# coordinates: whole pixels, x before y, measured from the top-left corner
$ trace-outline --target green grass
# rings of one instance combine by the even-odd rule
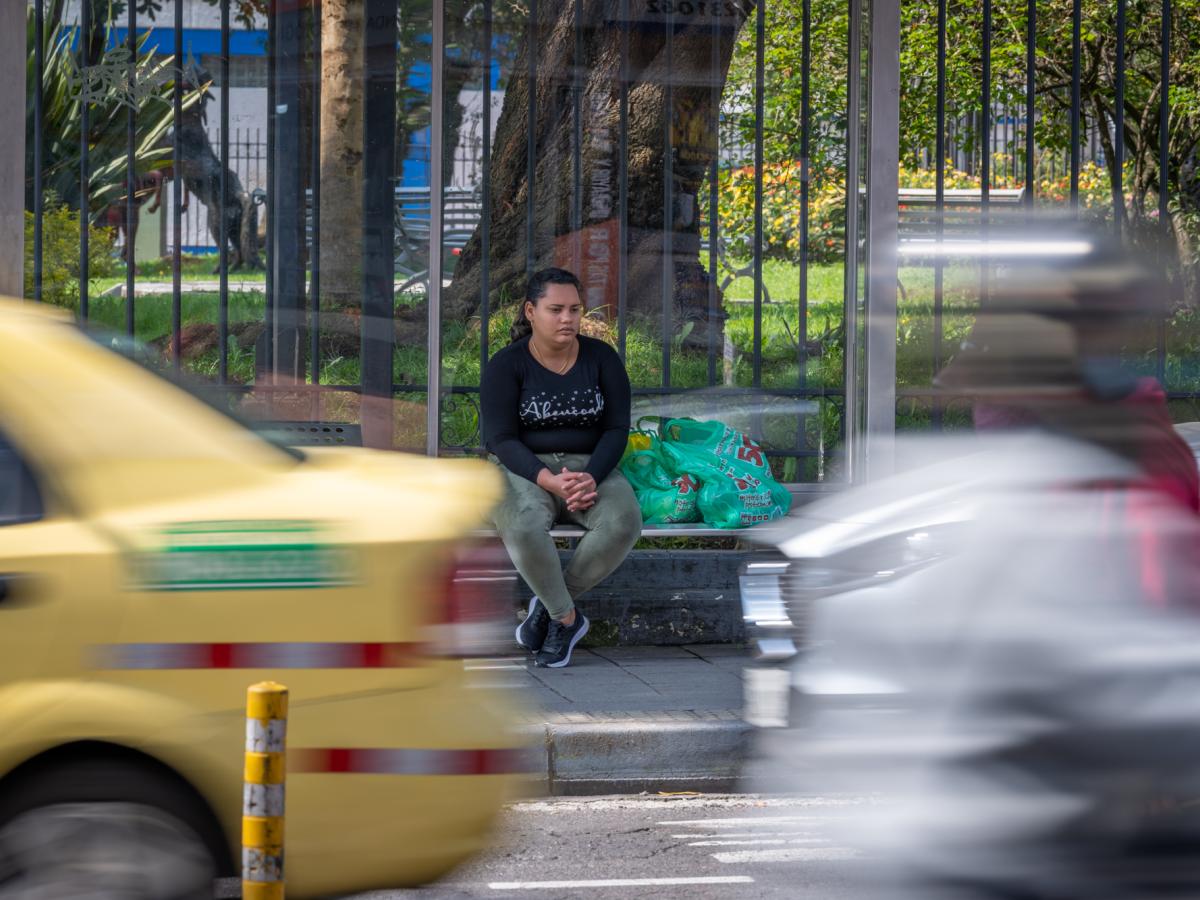
[[[137,296],[134,303],[134,335],[138,340],[149,343],[169,335],[172,325],[172,294],[166,293]],[[217,293],[188,293],[181,295],[181,320],[183,325],[202,323],[217,323],[220,297]],[[231,323],[262,321],[264,309],[264,295],[259,293],[241,292],[230,292],[228,296],[228,318]],[[112,296],[92,298],[89,304],[89,319],[114,330],[123,330],[125,321],[125,302],[123,298]]]
[[[794,389],[799,383],[798,266],[770,259],[764,263],[764,279],[773,302],[763,307],[761,325],[762,386],[766,389]],[[806,386],[836,394],[842,389],[842,273],[840,265],[810,266],[805,375]],[[899,390],[929,388],[934,371],[933,268],[905,267],[899,271],[900,293],[897,326],[897,386]],[[795,447],[803,427],[803,446],[826,453],[838,443],[842,422],[838,403],[818,398],[810,414],[798,416],[794,402],[778,414],[765,414],[739,427],[752,428],[771,447]],[[753,384],[754,304],[738,303],[747,279],[741,279],[726,290],[726,335],[733,351],[727,378],[724,353],[717,351],[717,383],[747,388]],[[941,356],[946,361],[968,334],[978,302],[978,267],[960,265],[947,268],[944,275]],[[1168,327],[1166,382],[1171,390],[1200,391],[1200,315],[1194,311],[1178,312]],[[476,320],[443,323],[443,386],[477,387],[480,380],[480,322]],[[661,322],[629,320],[626,364],[634,387],[659,387],[662,382]],[[952,429],[970,427],[970,407],[960,400],[936,408],[928,398],[901,398],[896,406],[899,430],[924,430],[939,413],[944,427]],[[162,349],[171,330],[171,295],[158,294],[138,297],[135,304],[135,337]],[[671,386],[682,390],[702,388],[708,384],[708,350],[682,349],[683,333],[672,336]],[[443,435],[446,445],[470,446],[477,438],[477,409],[471,401],[451,394],[443,409]],[[397,384],[423,384],[426,377],[426,346],[422,337],[396,348],[392,375]],[[358,355],[327,352],[321,359],[320,381],[326,385],[356,385],[361,378]],[[181,309],[182,326],[217,322],[218,297],[215,293],[183,294]],[[235,333],[240,323],[261,323],[264,313],[263,293],[230,293],[228,318]],[[254,377],[254,352],[230,339],[227,368],[232,382],[250,383]],[[124,329],[124,301],[116,296],[92,299],[91,318],[115,330]],[[789,481],[832,476],[816,461],[776,460],[779,474]],[[505,345],[515,306],[496,310],[489,322],[489,345],[492,352]],[[185,361],[185,368],[201,377],[216,378],[220,353],[214,348]],[[1172,401],[1172,414],[1180,421],[1200,418],[1200,403]],[[425,436],[409,432],[418,425],[398,425],[398,444],[420,447]],[[639,412],[660,412],[662,400],[652,397],[640,399]],[[424,405],[425,394],[400,392],[397,396],[411,407]],[[1152,353],[1141,358],[1141,368],[1150,375],[1155,370]],[[396,305],[412,305],[420,296],[400,296]],[[738,423],[739,410],[731,405],[725,417]],[[188,261],[193,270],[208,259]]]
[[[800,288],[800,266],[783,260],[767,259],[763,261],[763,284],[766,296],[772,303],[781,302],[796,304]],[[810,266],[808,271],[807,294],[809,303],[840,303],[843,296],[844,279],[841,265],[823,264]],[[742,275],[732,279],[723,290],[727,301],[752,301],[754,297],[754,281],[752,275]],[[750,260],[731,261],[732,270],[750,269]],[[728,267],[718,272],[719,283],[723,283],[732,273]]]

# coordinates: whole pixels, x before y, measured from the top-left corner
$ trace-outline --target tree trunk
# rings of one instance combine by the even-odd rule
[[[364,36],[363,3],[359,0],[322,0],[322,36],[320,136],[321,209],[320,240],[321,304],[322,310],[341,311],[361,308],[362,273],[363,44]]]
[[[664,299],[664,266],[675,331],[686,321],[707,321],[709,298],[707,267],[701,261],[697,195],[716,156],[719,102],[738,30],[754,7],[754,0],[721,3],[719,17],[704,14],[712,4],[688,3],[694,15],[672,14],[670,49],[667,45],[667,17],[656,0],[636,5],[629,24],[618,21],[618,0],[582,0],[583,59],[574,61],[573,3],[540,3],[532,44],[521,49],[509,80],[493,146],[489,290],[493,299],[520,297],[525,285],[527,252],[536,268],[557,264],[574,270],[584,283],[587,306],[615,317],[617,299],[619,102],[622,30],[627,26],[629,40],[627,270],[628,308],[634,315],[661,318]],[[446,318],[466,318],[478,309],[481,292],[481,245],[478,230],[463,250],[442,307]],[[529,99],[528,53],[536,53],[534,129],[534,243],[530,254],[526,239],[530,187],[526,178]],[[577,61],[581,73],[582,203],[575,223],[573,137],[575,122],[571,75]],[[668,224],[664,195],[667,124],[671,142],[671,216]],[[694,328],[691,344],[701,343],[707,329]]]

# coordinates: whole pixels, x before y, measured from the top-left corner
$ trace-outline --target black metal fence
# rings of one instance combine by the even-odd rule
[[[1170,273],[1177,314],[1158,328],[1157,343],[1144,362],[1145,371],[1164,383],[1178,418],[1195,419],[1200,388],[1189,359],[1197,350],[1189,311],[1200,304],[1195,268],[1186,249],[1197,245],[1196,220],[1186,218],[1196,201],[1185,196],[1188,166],[1194,166],[1197,123],[1182,115],[1172,119],[1172,96],[1181,71],[1170,66],[1192,52],[1174,36],[1172,0],[1140,6],[1137,25],[1130,21],[1128,0],[1089,9],[1086,30],[1082,0],[1061,4],[988,0],[970,14],[979,15],[981,29],[973,73],[975,97],[965,117],[959,83],[958,114],[949,110],[955,86],[947,75],[947,62],[956,52],[948,43],[948,23],[965,12],[944,0],[937,0],[936,72],[922,87],[936,91],[936,134],[928,146],[907,147],[908,154],[925,162],[937,173],[934,211],[939,218],[976,214],[981,232],[1004,215],[1006,188],[1022,187],[1020,202],[1030,210],[1056,202],[1071,215],[1087,218],[1138,244]],[[940,259],[926,262],[934,281],[927,296],[931,327],[924,361],[917,340],[909,340],[908,368],[901,364],[897,395],[899,428],[944,427],[971,422],[969,404],[947,402],[928,386],[958,346],[948,333],[946,264]],[[1001,12],[1006,39],[1018,25],[1024,32],[1024,72],[1014,71],[1011,45],[1004,56],[1007,103],[997,103],[993,41]],[[971,306],[987,296],[988,271],[975,261],[975,290],[954,289],[957,304]],[[947,195],[946,167],[967,171],[974,193],[964,201],[962,189]],[[1023,112],[1013,106],[1018,76],[1023,76]],[[1100,180],[1086,171],[1090,163],[1101,170]],[[967,324],[959,319],[954,332],[964,336]],[[1050,137],[1050,146],[1038,146],[1038,134]],[[1194,41],[1192,22],[1182,21]],[[1137,78],[1137,97],[1128,87]]]
[[[841,449],[863,428],[860,406],[879,401],[855,374],[861,365],[860,318],[887,299],[865,296],[860,281],[865,222],[860,191],[875,149],[891,143],[935,170],[935,212],[945,212],[947,162],[975,178],[980,222],[987,222],[997,186],[1024,185],[1023,204],[1042,201],[1032,123],[1067,95],[1068,140],[1041,159],[1065,162],[1071,208],[1078,208],[1084,157],[1125,170],[1127,53],[1116,52],[1110,116],[1088,118],[1081,95],[1081,0],[1075,0],[1068,80],[1050,89],[1038,80],[1038,4],[1025,4],[1024,110],[997,105],[992,90],[992,1],[981,10],[977,110],[968,115],[948,111],[947,36],[948,0],[928,0],[937,22],[937,76],[916,89],[936,92],[936,134],[923,146],[872,127],[875,107],[862,103],[867,84],[865,10],[898,11],[898,0],[833,4],[846,14],[845,49],[837,89],[814,108],[813,0],[740,0],[710,5],[621,0],[605,5],[530,3],[526,11],[490,0],[475,6],[436,0],[431,18],[403,0],[366,0],[364,55],[351,77],[358,97],[342,147],[362,158],[353,192],[336,180],[339,129],[323,100],[343,88],[322,71],[322,59],[344,50],[316,0],[262,0],[269,37],[266,134],[251,141],[229,127],[230,0],[218,0],[220,116],[206,155],[193,148],[190,113],[198,86],[182,53],[172,57],[169,88],[171,135],[162,152],[171,169],[169,223],[171,290],[155,297],[138,296],[136,268],[127,266],[121,309],[90,298],[87,215],[79,229],[79,315],[159,344],[173,367],[210,375],[215,388],[273,418],[361,421],[367,443],[436,453],[477,452],[479,372],[500,343],[526,273],[554,261],[576,268],[597,314],[588,327],[615,344],[631,371],[639,413],[693,412],[733,419],[763,438],[782,476],[791,482],[846,478]],[[945,326],[945,266],[932,263],[925,375],[899,371],[896,396],[904,427],[943,426],[947,409],[930,401],[928,381],[954,351]],[[802,62],[793,157],[767,158],[767,111],[775,110],[768,51],[798,36]],[[424,279],[396,268],[405,230],[394,192],[415,162],[424,168],[431,197],[426,232]],[[34,0],[34,291],[39,297],[43,264],[44,62],[42,55],[45,0]],[[447,241],[445,197],[465,144],[479,201],[477,230],[468,240]],[[216,288],[185,307],[183,249],[216,220]],[[148,167],[140,148],[148,108],[129,105],[124,178],[132,186]],[[753,123],[751,141],[720,124],[730,117],[726,78],[736,54],[748,75],[736,102]],[[92,195],[95,139],[85,99],[79,123],[79,187],[84,199]],[[494,89],[506,92],[501,116],[461,125],[455,105],[467,86],[490,111]],[[103,65],[93,40],[92,2],[82,3],[76,54],[81,74]],[[1168,146],[1169,90],[1158,95],[1158,172],[1177,171]],[[138,3],[126,5],[128,87],[138,79]],[[230,269],[263,265],[262,292],[230,290]],[[1160,77],[1169,82],[1171,0],[1162,0]],[[830,174],[811,169],[817,139],[841,144]],[[1158,223],[1166,235],[1173,201],[1166,179],[1158,179]],[[772,207],[777,166],[799,174],[783,188],[783,212]],[[184,47],[182,0],[171,7],[173,47]],[[821,177],[842,190],[841,200],[818,209]],[[1113,10],[1116,45],[1124,48],[1127,0]],[[405,152],[415,133],[429,135],[426,158]],[[1157,347],[1157,373],[1167,376],[1166,332]],[[126,220],[132,225],[140,198],[126,190]],[[751,173],[747,192],[731,180],[739,166]],[[1128,227],[1125,209],[1113,209],[1114,228]],[[799,31],[779,32],[791,16]]]

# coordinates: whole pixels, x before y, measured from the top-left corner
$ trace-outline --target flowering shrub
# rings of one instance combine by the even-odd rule
[[[763,251],[764,257],[799,261],[801,246],[801,194],[802,172],[799,160],[765,164],[763,171]],[[842,173],[831,170],[813,173],[809,194],[808,246],[811,262],[830,262],[843,254],[845,219],[845,188]],[[722,171],[718,176],[719,218],[719,234],[729,253],[738,259],[753,256],[755,195],[755,171],[752,165]],[[701,193],[702,236],[707,238],[707,193]]]
[[[801,241],[801,167],[798,160],[767,163],[763,169],[763,257],[799,262]],[[823,263],[841,260],[844,250],[846,200],[844,174],[836,169],[813,172],[809,195],[808,248],[810,262]],[[718,177],[719,233],[728,253],[739,260],[753,256],[754,226],[755,171],[753,165],[723,170]],[[1103,215],[1112,208],[1108,169],[1091,161],[1081,166],[1079,181],[1080,206]],[[1066,204],[1070,196],[1070,172],[1052,177],[1041,164],[1035,196],[1039,203]],[[900,165],[898,185],[902,188],[936,188],[936,169]],[[980,188],[980,177],[947,166],[944,181],[945,189]],[[999,153],[994,157],[993,170],[1001,173],[1009,168],[1012,160]],[[702,237],[707,237],[707,191],[701,191]],[[1021,184],[993,183],[992,187],[1017,187]]]
[[[1106,168],[1093,162],[1089,162],[1080,166],[1079,181],[1079,198],[1081,207],[1101,213],[1111,213],[1112,205],[1112,194],[1110,176]],[[1047,203],[1066,203],[1070,201],[1071,180],[1069,171],[1054,178],[1042,177],[1037,181],[1036,196],[1039,201]],[[1127,205],[1131,201],[1132,195],[1127,193],[1126,200]]]

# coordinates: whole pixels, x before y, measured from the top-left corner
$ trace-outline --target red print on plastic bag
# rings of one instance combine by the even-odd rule
[[[760,467],[764,465],[761,449],[754,444],[748,436],[743,436],[743,446],[737,448],[736,456],[740,460],[750,462],[754,465]]]

